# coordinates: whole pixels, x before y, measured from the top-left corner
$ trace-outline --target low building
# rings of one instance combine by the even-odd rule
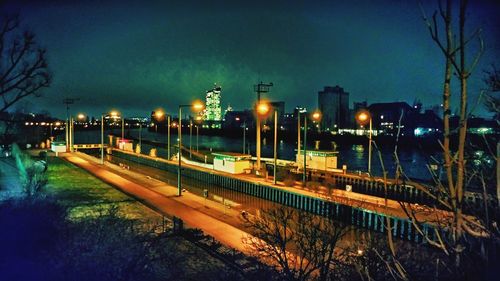
[[[51,150],[57,153],[61,153],[66,152],[66,142],[62,141],[53,141],[51,144]]]
[[[237,153],[227,152],[219,153],[211,153],[214,157],[213,164],[214,170],[221,171],[233,174],[240,174],[245,173],[245,171],[251,169],[251,165],[250,161],[251,159],[251,155]]]
[[[334,151],[326,151],[313,150],[309,151],[306,151],[306,165],[308,169],[321,170],[326,171],[333,170],[337,169],[337,160],[338,152]],[[304,151],[300,150],[296,157],[296,162],[299,168],[303,169],[304,165]]]

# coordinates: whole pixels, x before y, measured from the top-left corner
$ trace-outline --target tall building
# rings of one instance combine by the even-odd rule
[[[206,92],[206,106],[204,114],[204,119],[207,121],[221,121],[222,119],[221,95],[221,94],[221,87],[215,84],[213,89]]]
[[[276,101],[274,102],[270,102],[271,107],[273,112],[276,110],[278,115],[278,122],[279,124],[283,124],[283,119],[285,111],[285,102],[283,101]],[[273,115],[274,113],[271,113],[268,119],[270,119],[274,118]]]
[[[204,114],[203,114],[205,122],[204,127],[209,128],[221,128],[222,117],[221,96],[221,87],[215,84],[213,89],[206,92],[206,100]]]
[[[324,87],[323,91],[318,92],[318,107],[322,114],[322,118],[320,124],[320,129],[323,131],[337,131],[341,128],[347,128],[349,125],[349,93],[345,92],[343,88],[338,86],[334,86],[336,87],[326,86]]]

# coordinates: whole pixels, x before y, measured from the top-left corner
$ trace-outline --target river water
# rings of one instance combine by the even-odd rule
[[[439,157],[438,153],[434,152],[429,152],[416,148],[402,148],[398,150],[398,157],[404,172],[411,178],[425,180],[431,180],[431,175],[428,169],[428,164],[432,162],[432,157]],[[366,172],[368,164],[368,147],[365,145],[341,145],[336,148],[339,153],[338,158],[338,168],[342,168],[342,165],[347,165],[348,171],[357,171]],[[242,152],[243,148],[243,142],[242,138],[234,138],[222,136],[216,136],[198,135],[198,146],[200,150]],[[166,145],[167,141],[167,136],[153,131],[134,129],[127,129],[125,134],[138,139],[140,134],[142,139],[160,143],[159,146],[154,146],[144,143],[142,145],[142,153],[148,154],[151,148],[156,147],[158,157],[166,157],[167,153]],[[372,174],[376,176],[382,176],[382,163],[389,177],[394,177],[396,168],[395,159],[393,150],[383,150],[379,152],[375,147],[372,153]],[[297,147],[296,140],[285,141],[281,140],[278,144],[278,159],[295,160],[295,155]],[[75,131],[75,144],[94,143],[100,143],[101,132],[92,130],[94,131]],[[262,149],[262,157],[273,157],[273,139],[269,140],[263,140]],[[190,135],[183,133],[182,138],[184,147],[189,147],[190,143]],[[174,145],[177,144],[177,134],[171,135],[171,154],[175,153]],[[192,149],[196,151],[197,143],[197,138],[195,132],[192,133],[191,143]],[[252,155],[255,155],[255,142],[252,140],[249,145],[247,139],[247,147]],[[122,134],[119,128],[114,130],[105,132],[105,136],[113,132],[116,136]],[[313,149],[313,147],[308,144],[308,149]],[[105,137],[105,143],[109,138]]]

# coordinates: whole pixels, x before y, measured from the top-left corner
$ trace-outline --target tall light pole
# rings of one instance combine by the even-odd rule
[[[171,145],[170,144],[170,129],[171,115],[169,114],[167,114],[161,110],[157,110],[156,112],[155,110],[155,117],[158,121],[161,120],[166,114],[167,120],[167,160],[169,160],[171,155],[170,150]]]
[[[256,167],[259,172],[260,172],[261,152],[261,121],[259,117],[259,114],[257,114],[256,131],[256,150],[257,158]],[[260,103],[261,95],[263,93],[269,92],[269,88],[273,86],[273,83],[266,84],[262,82],[258,83],[260,84],[254,85],[254,90],[257,94],[257,105],[261,104]]]
[[[303,186],[306,186],[307,178],[307,174],[306,176],[307,170],[307,156],[306,158],[307,146],[307,114],[304,114],[304,134],[303,155],[304,166],[303,169]],[[321,118],[321,114],[319,111],[315,111],[311,116],[311,118],[315,121],[319,121]]]
[[[69,148],[70,152],[73,152],[74,150],[74,144],[75,136],[74,131],[75,119],[72,115],[68,118],[70,119],[69,126],[68,138],[69,140]],[[80,112],[77,116],[77,120],[83,120],[85,119],[85,115],[81,113]],[[52,128],[51,129],[52,131]],[[52,132],[51,133],[52,135]]]
[[[199,115],[195,117],[196,129],[196,152],[199,152],[199,126],[203,119],[202,116]]]
[[[189,148],[189,157],[191,160],[192,156],[192,129],[193,125],[192,118],[189,119],[190,121],[189,127],[190,131]]]
[[[178,182],[177,180],[178,184],[177,196],[181,196],[182,189],[181,184],[181,169],[182,147],[182,108],[185,107],[192,107],[193,110],[198,111],[198,112],[202,110],[204,106],[202,102],[197,101],[190,105],[179,105],[179,121],[178,126],[179,124],[178,131]]]
[[[102,114],[101,117],[101,165],[105,164],[104,163],[104,114]]]
[[[245,154],[246,146],[246,120],[244,120],[243,123],[243,142],[242,146],[243,148],[242,153]],[[236,117],[235,120],[239,122],[241,119],[240,117]]]
[[[69,121],[69,151],[72,152],[73,152],[73,135],[74,123],[73,116],[70,116]]]
[[[278,129],[277,131],[278,121],[278,117],[277,110],[275,110],[274,113],[274,168],[273,172],[274,178],[274,182],[275,186],[277,182],[277,135]]]
[[[140,148],[139,153],[139,155],[141,151],[140,151],[142,148],[142,121],[139,121],[139,148]]]
[[[124,118],[125,117],[121,116],[121,119],[122,123],[121,121],[122,132],[121,137],[123,143],[124,137]]]
[[[243,154],[245,154],[246,146],[246,132],[247,128],[246,123],[246,119],[243,123]]]
[[[265,118],[269,112],[270,111],[270,107],[269,103],[262,101],[258,103],[256,107],[257,123],[260,123],[260,120]],[[258,135],[257,148],[258,148],[257,153],[257,170],[260,171],[260,125],[258,131],[257,137]]]
[[[300,110],[297,110],[297,162],[300,155],[300,149],[301,145],[300,134],[301,129],[300,120]]]
[[[371,174],[371,164],[372,144],[372,118],[370,112],[366,110],[360,110],[356,115],[356,119],[360,125],[366,125],[366,123],[369,123],[369,148],[368,155],[369,153],[368,160],[368,174],[372,175]]]
[[[170,160],[171,155],[170,146],[171,148],[170,139],[170,128],[171,116],[169,115],[167,115],[167,156],[168,154],[167,160]]]

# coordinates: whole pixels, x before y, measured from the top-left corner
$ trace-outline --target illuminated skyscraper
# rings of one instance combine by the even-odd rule
[[[204,120],[210,124],[213,129],[215,124],[215,127],[220,128],[220,123],[222,120],[221,94],[221,87],[215,84],[212,90],[207,91],[206,96],[206,107],[204,113]]]

